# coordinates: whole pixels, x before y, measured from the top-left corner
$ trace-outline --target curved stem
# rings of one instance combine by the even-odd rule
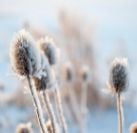
[[[55,92],[56,104],[59,114],[59,117],[61,125],[63,129],[63,133],[69,133],[67,131],[67,127],[64,116],[62,105],[60,93],[58,89],[59,88],[55,88]]]
[[[47,92],[43,91],[45,92],[42,92],[42,94],[46,108],[50,119],[51,119],[52,129],[53,133],[54,133],[58,132],[56,130],[56,120],[54,112],[52,106],[50,102],[49,96],[48,96]]]
[[[36,109],[36,113],[38,121],[41,131],[41,133],[48,133],[46,127],[45,126],[43,114],[40,103],[36,90],[32,87],[30,76],[28,74],[27,79],[31,94],[35,109]]]
[[[117,101],[117,106],[118,120],[118,133],[123,133],[123,120],[122,116],[123,112],[122,111],[122,106],[120,97],[120,93],[117,93],[116,97]]]

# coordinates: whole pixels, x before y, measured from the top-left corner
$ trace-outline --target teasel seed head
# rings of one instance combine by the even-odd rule
[[[128,83],[128,79],[127,64],[127,59],[123,58],[115,58],[111,65],[109,80],[109,83],[112,90],[112,92],[119,93],[123,92],[127,87]]]
[[[41,54],[41,68],[38,73],[33,76],[32,79],[33,83],[37,90],[38,91],[44,91],[46,89],[51,87],[52,86],[51,83],[52,85],[51,81],[52,79],[50,67],[47,57],[42,53]]]
[[[48,133],[52,133],[52,125],[50,120],[48,120],[45,125],[48,131]]]
[[[32,133],[31,123],[26,123],[28,124],[19,124],[16,129],[16,133]]]
[[[72,64],[69,62],[67,62],[64,66],[64,76],[65,80],[67,80],[69,82],[73,81],[74,77],[74,70]]]
[[[38,41],[38,44],[40,48],[44,53],[47,57],[50,65],[52,65],[56,64],[56,63],[58,59],[58,50],[53,39],[50,37],[46,37],[41,39]]]
[[[130,127],[130,133],[137,133],[137,122],[133,123]]]
[[[35,76],[33,78],[34,86],[36,87],[37,91],[43,91],[47,88],[47,84],[48,80],[47,76],[42,75],[40,78]]]
[[[39,69],[39,55],[35,46],[34,40],[33,39],[31,35],[25,30],[22,30],[18,32],[13,39],[12,44],[11,42],[10,55],[11,65],[14,72],[19,75],[21,76],[32,75]]]
[[[83,65],[80,71],[80,74],[82,81],[88,81],[90,79],[91,73],[89,67],[87,65]]]

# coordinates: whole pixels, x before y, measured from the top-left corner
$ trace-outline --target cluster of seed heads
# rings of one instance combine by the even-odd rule
[[[51,75],[51,70],[50,66],[56,64],[57,60],[57,53],[55,43],[52,38],[48,37],[43,38],[38,41],[38,45],[40,49],[39,52],[36,46],[36,44],[32,37],[27,31],[23,30],[20,30],[13,40],[12,43],[10,51],[11,64],[13,69],[15,73],[21,76],[31,76],[32,80],[37,91],[43,91],[51,85],[52,76]],[[122,58],[116,58],[112,63],[110,71],[109,82],[111,87],[115,93],[119,93],[123,92],[126,88],[128,84],[127,67],[127,60]],[[31,133],[32,131],[30,126],[24,124],[20,124],[17,128],[16,133]],[[89,73],[89,69],[86,65],[81,69],[80,74],[81,72],[81,78],[83,81],[87,81],[90,77]],[[65,76],[67,81],[72,81],[73,79],[73,71],[72,67],[70,65],[66,66]],[[137,133],[137,125],[136,123],[131,126],[130,131],[132,133]],[[51,121],[45,124],[47,128],[49,133],[52,133]]]
[[[56,53],[56,48],[53,40],[51,39],[53,38],[45,37],[47,38],[43,38],[38,41],[38,43],[37,43],[40,49],[41,57],[41,68],[39,72],[38,77],[37,75],[33,76],[33,80],[34,84],[35,85],[37,90],[40,91],[47,89],[45,88],[50,88],[52,85],[52,78],[50,65],[52,65],[56,63],[57,62],[56,55],[57,51]]]
[[[39,41],[39,45],[42,46],[41,49],[41,50],[36,48],[36,44],[31,35],[25,30],[20,30],[22,31],[19,31],[13,40],[12,43],[10,51],[10,55],[12,67],[15,72],[20,76],[24,76],[27,77],[28,82],[33,101],[37,109],[37,113],[38,119],[42,132],[45,133],[46,131],[46,129],[44,127],[44,123],[43,114],[38,96],[37,95],[37,94],[33,88],[36,88],[37,91],[43,91],[47,88],[51,86],[52,82],[52,79],[50,65],[52,65],[56,63],[56,52],[54,45],[55,45],[51,39],[45,38],[43,44],[43,40]],[[21,125],[17,133],[30,133],[24,125]],[[32,87],[31,81],[33,81],[34,87]]]
[[[53,40],[52,39],[47,37],[43,39],[41,39],[38,42],[39,47],[40,45],[41,51],[38,51],[37,47],[36,49],[36,44],[34,40],[30,34],[25,30],[22,30],[17,33],[17,34],[13,39],[10,51],[11,64],[14,71],[19,75],[24,76],[30,75],[34,78],[32,78],[37,90],[45,90],[50,83],[51,78],[50,69],[49,65],[52,65],[56,63],[56,48]]]
[[[37,91],[43,91],[49,87],[52,79],[51,78],[51,73],[47,57],[41,53],[41,68],[37,74],[32,77],[33,82],[35,87],[36,87]]]
[[[127,68],[127,60],[124,58],[125,59],[121,58],[116,58],[112,63],[110,71],[110,75],[109,79],[110,77],[109,81],[111,82],[109,82],[112,89],[114,90],[111,90],[117,93],[120,93],[124,91],[127,87],[128,83]]]

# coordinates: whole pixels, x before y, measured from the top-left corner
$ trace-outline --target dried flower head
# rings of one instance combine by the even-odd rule
[[[22,30],[18,32],[14,38],[12,42],[10,50],[10,54],[11,64],[14,71],[15,72],[20,75],[23,76],[29,75],[33,75],[39,68],[39,56],[34,44],[35,44],[33,39],[30,34],[26,31],[24,30]]]
[[[54,40],[50,37],[46,37],[41,39],[38,41],[38,44],[41,50],[44,52],[48,59],[50,65],[52,65],[56,64],[57,60],[58,57],[56,56],[58,56],[57,51],[57,50]]]
[[[74,71],[71,63],[69,62],[67,62],[64,67],[64,78],[68,81],[72,81],[74,78]]]
[[[130,133],[137,133],[137,122],[133,123],[130,127]]]
[[[123,58],[115,58],[114,61],[113,61],[111,66],[109,79],[109,83],[113,92],[120,93],[122,92],[127,88],[128,82],[127,65],[127,59]]]
[[[82,67],[80,71],[81,79],[84,81],[88,81],[90,78],[90,74],[91,76],[89,68],[87,65],[85,65],[83,66]]]
[[[52,125],[50,120],[48,120],[45,125],[48,131],[48,133],[52,133]]]
[[[31,123],[26,123],[28,124],[19,124],[16,129],[16,133],[32,133]]]
[[[32,81],[33,81],[35,88],[36,86],[37,91],[41,91],[51,87],[51,81],[52,79],[51,72],[47,57],[45,56],[43,55],[45,54],[41,54],[41,68],[39,72],[32,77]]]
[[[47,84],[48,80],[47,76],[42,75],[41,78],[34,76],[33,79],[34,84],[37,90],[38,91],[42,91],[46,89],[47,88]]]

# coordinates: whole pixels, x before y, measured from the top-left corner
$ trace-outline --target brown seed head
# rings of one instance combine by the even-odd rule
[[[109,82],[109,83],[111,87],[113,92],[120,93],[122,92],[127,88],[128,82],[127,66],[127,60],[124,58],[115,58],[113,62],[112,63],[110,71]]]
[[[69,62],[67,62],[64,67],[64,78],[69,82],[73,80],[74,78],[74,72],[72,64]]]
[[[31,124],[29,123],[27,124],[19,124],[16,129],[16,133],[32,133],[32,131]]]
[[[14,38],[12,42],[10,50],[10,54],[11,64],[14,71],[15,72],[19,75],[21,76],[32,75],[39,69],[39,55],[36,48],[35,49],[35,44],[33,39],[30,34],[26,31],[24,30],[22,30],[18,32]]]
[[[137,122],[133,123],[130,127],[130,133],[137,133]]]
[[[46,123],[46,125],[45,125],[48,131],[48,133],[52,133],[52,125],[50,120],[49,119]]]
[[[52,79],[51,72],[47,57],[45,55],[41,54],[41,68],[37,74],[34,74],[36,75],[32,77],[33,82],[35,87],[36,87],[37,91],[44,91],[46,89],[51,87],[51,81]]]
[[[38,41],[38,44],[40,48],[44,53],[47,57],[50,65],[52,65],[56,64],[58,56],[57,51],[57,50],[54,40],[50,37],[46,37],[41,39]]]
[[[82,80],[84,81],[88,81],[89,80],[91,75],[89,67],[86,65],[82,66],[82,67],[80,71],[80,75]]]

